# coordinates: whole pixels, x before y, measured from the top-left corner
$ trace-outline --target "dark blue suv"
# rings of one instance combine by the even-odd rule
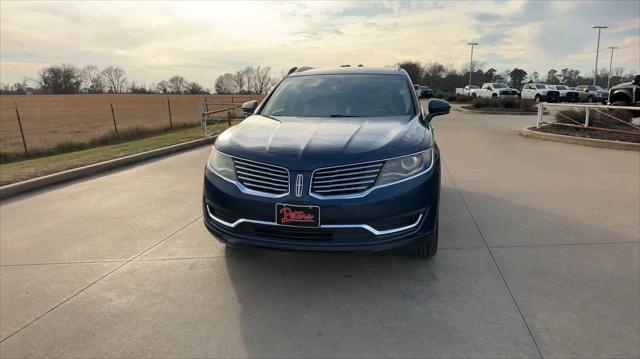
[[[203,201],[204,222],[208,230],[220,241],[232,247],[244,245],[291,250],[344,252],[349,251],[375,252],[389,250],[398,250],[414,256],[431,257],[436,253],[438,242],[438,213],[441,169],[439,151],[434,139],[431,121],[434,116],[450,113],[449,103],[439,100],[430,100],[427,113],[422,109],[407,72],[397,68],[363,68],[303,69],[293,72],[279,83],[260,105],[255,101],[245,103],[241,109],[249,116],[241,123],[220,134],[214,145],[205,170]]]

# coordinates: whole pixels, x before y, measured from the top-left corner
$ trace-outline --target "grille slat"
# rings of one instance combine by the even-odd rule
[[[313,174],[311,188],[311,192],[316,194],[333,196],[360,193],[372,187],[375,183],[385,161],[378,161],[378,162],[330,167],[316,170]]]
[[[355,165],[343,166],[341,166],[346,168],[336,169],[324,169],[316,171],[315,175],[321,177],[327,174],[334,173],[338,173],[351,171],[359,169],[363,169],[367,168],[372,169],[376,167],[381,167],[383,163],[378,164],[361,166],[351,167]]]
[[[370,186],[359,186],[355,187],[347,187],[331,189],[321,189],[315,190],[315,192],[320,193],[328,193],[343,192],[347,192],[351,193],[354,192],[358,192],[365,189],[369,187]]]
[[[283,195],[289,192],[289,172],[284,168],[257,162],[234,158],[234,165],[236,169],[236,175],[239,182],[247,188],[256,191],[276,195]]]
[[[245,171],[250,172],[263,173],[274,176],[274,177],[283,178],[288,178],[288,175],[282,173],[282,172],[271,170],[266,170],[258,168],[248,167],[243,164],[236,164],[236,168]]]
[[[372,180],[353,182],[348,182],[344,183],[345,187],[347,185],[351,186],[354,185],[369,184],[375,182],[375,179],[370,179]],[[342,183],[336,183],[334,184],[320,185],[316,185],[313,187],[319,190],[325,188],[334,188],[343,185]]]
[[[313,183],[320,185],[320,184],[329,183],[333,183],[343,181],[350,181],[354,180],[367,179],[374,178],[378,176],[378,170],[376,170],[376,172],[377,173],[364,176],[352,177],[348,177],[344,178],[344,177],[334,179],[324,180],[326,179],[319,180],[317,180]]]
[[[268,180],[288,185],[288,180],[286,179],[282,179],[278,177],[272,177],[260,175],[253,173],[248,172],[239,170],[235,170],[239,176],[239,177],[244,176],[248,176],[254,178],[258,178],[264,180]]]

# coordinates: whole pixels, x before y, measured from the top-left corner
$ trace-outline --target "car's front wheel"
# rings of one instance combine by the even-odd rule
[[[434,256],[437,252],[438,244],[438,221],[436,218],[436,224],[432,233],[425,237],[415,244],[404,253],[407,255],[413,257],[429,258]]]

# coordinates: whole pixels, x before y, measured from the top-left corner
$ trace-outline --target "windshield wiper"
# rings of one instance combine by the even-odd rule
[[[345,115],[337,114],[333,114],[328,117],[330,117],[334,118],[347,117],[359,117],[361,116],[353,115]]]

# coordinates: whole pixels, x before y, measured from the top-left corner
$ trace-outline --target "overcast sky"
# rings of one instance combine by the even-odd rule
[[[602,33],[599,67],[609,67],[609,46],[619,46],[614,55],[614,67],[624,66],[627,72],[637,72],[640,67],[640,1],[552,2],[533,1],[525,2],[484,1],[480,2],[291,2],[102,2],[56,1],[34,2],[2,0],[0,6],[0,81],[6,83],[18,82],[24,76],[34,77],[39,69],[48,64],[68,63],[80,66],[91,64],[101,67],[112,65],[124,68],[129,78],[149,85],[177,74],[212,88],[216,77],[225,72],[232,72],[249,65],[270,65],[276,74],[293,66],[309,65],[315,67],[335,66],[342,64],[364,64],[368,66],[386,66],[405,60],[414,60],[423,63],[435,61],[461,69],[469,60],[469,47],[465,44],[471,40],[480,42],[473,58],[501,71],[516,67],[544,73],[551,68],[573,67],[585,72],[593,72],[597,34],[594,25],[609,25]]]

